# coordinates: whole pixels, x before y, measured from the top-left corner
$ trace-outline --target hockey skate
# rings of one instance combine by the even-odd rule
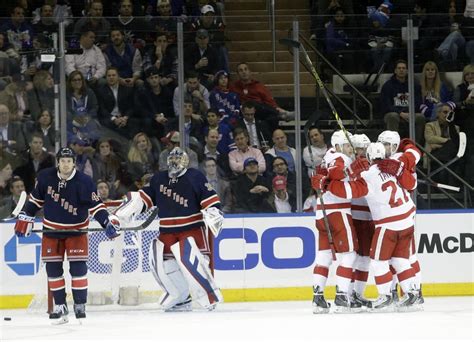
[[[327,302],[324,297],[323,291],[320,291],[319,285],[312,289],[314,290],[313,291],[313,302],[312,300],[313,312],[315,314],[322,314],[329,313],[330,307],[330,303]]]
[[[178,303],[172,307],[164,310],[166,312],[187,312],[192,311],[192,299],[190,295],[182,302]]]
[[[423,310],[423,304],[418,302],[420,302],[420,295],[419,290],[409,290],[400,300],[398,304],[397,302],[397,311],[400,312],[406,312],[419,311]]]
[[[49,315],[49,319],[55,320],[51,323],[54,325],[59,325],[63,324],[68,323],[68,309],[66,304],[61,304],[57,305],[54,305],[53,313],[52,311]]]
[[[74,304],[74,309],[75,315],[77,319],[81,319],[86,318],[85,308],[85,304]]]
[[[381,294],[375,301],[369,301],[368,311],[371,312],[393,312],[393,299],[391,295],[385,295]]]
[[[334,301],[335,309],[334,313],[356,313],[362,311],[362,305],[359,303],[351,300],[350,296],[345,292],[339,291],[338,287],[336,285],[336,296]]]
[[[394,286],[396,287],[391,290],[392,301],[395,303],[398,303],[399,299],[398,290],[398,284],[397,284]]]
[[[368,307],[370,301],[365,298],[361,295],[359,294],[355,291],[353,291],[351,297],[351,303],[357,303],[359,304],[363,307]]]

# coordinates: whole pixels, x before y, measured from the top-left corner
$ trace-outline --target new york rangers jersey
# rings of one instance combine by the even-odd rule
[[[59,177],[57,168],[53,167],[42,170],[38,175],[36,186],[30,195],[25,207],[25,211],[29,216],[34,216],[38,210],[44,208],[43,229],[60,230],[70,229],[75,230],[87,229],[89,223],[89,216],[93,216],[104,228],[108,222],[108,213],[105,206],[96,192],[96,187],[91,177],[75,169],[71,175],[67,180],[63,180]]]
[[[160,224],[160,232],[179,232],[203,226],[203,218],[200,210],[214,206],[220,209],[220,203],[219,198],[212,186],[201,172],[194,168],[190,168],[182,175],[174,179],[169,177],[167,171],[162,171],[155,174],[150,181],[150,184],[139,191],[147,209],[155,205],[159,208]]]

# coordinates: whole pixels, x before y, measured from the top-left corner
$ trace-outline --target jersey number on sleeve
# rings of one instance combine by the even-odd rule
[[[390,197],[389,204],[391,208],[394,208],[399,206],[408,201],[408,199],[404,189],[401,189],[403,194],[403,197],[404,201],[400,198],[395,198],[396,193],[397,189],[397,185],[392,181],[388,181],[388,182],[382,184],[382,190],[386,192],[389,187],[391,192]]]

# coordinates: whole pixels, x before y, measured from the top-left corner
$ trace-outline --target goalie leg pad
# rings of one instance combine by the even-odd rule
[[[164,244],[156,238],[152,243],[150,254],[150,266],[152,274],[159,285],[164,292],[162,296],[160,297],[159,302],[163,309],[167,310],[173,307],[173,306],[186,300],[189,295],[189,291],[187,282],[176,260],[172,259],[164,260],[163,256]]]
[[[127,200],[119,207],[115,213],[119,220],[123,222],[129,222],[137,214],[141,213],[142,209],[143,209],[144,203],[142,198],[138,192],[128,192],[127,195]]]
[[[224,301],[220,290],[215,282],[210,269],[208,260],[201,254],[193,237],[189,237],[171,246],[171,250],[177,261],[188,283],[191,294],[194,300],[203,307],[209,310],[213,310],[218,303]]]

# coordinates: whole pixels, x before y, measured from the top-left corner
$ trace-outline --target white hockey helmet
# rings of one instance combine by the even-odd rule
[[[400,144],[400,136],[398,132],[394,131],[386,130],[379,134],[377,141],[385,145],[386,144],[390,144],[390,155],[386,156],[388,157],[394,154],[397,150]]]
[[[186,152],[179,147],[174,147],[169,153],[167,159],[168,173],[169,177],[177,177],[185,170],[186,170],[189,164],[189,158]]]
[[[367,148],[371,142],[367,135],[365,134],[355,134],[351,136],[351,141],[354,148]]]
[[[342,130],[338,130],[333,133],[331,137],[331,144],[335,149],[336,145],[339,145],[342,149],[343,144],[350,144],[350,142],[346,136],[346,135]],[[346,132],[350,139],[352,136],[352,134],[350,132]]]
[[[379,159],[384,159],[386,154],[385,147],[382,143],[378,142],[374,143],[370,143],[368,147],[366,152],[366,156],[369,162],[369,163],[373,163],[374,160]]]

